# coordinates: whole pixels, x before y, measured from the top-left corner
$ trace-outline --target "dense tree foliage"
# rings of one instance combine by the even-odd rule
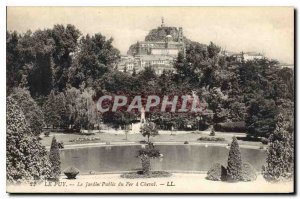
[[[60,91],[64,90],[68,81],[69,70],[72,65],[72,57],[74,54],[78,49],[78,40],[81,34],[79,30],[74,26],[69,24],[65,27],[62,25],[55,25],[53,28],[52,33],[52,37],[54,41],[53,58],[53,80],[54,88],[56,88],[56,90]]]
[[[13,88],[21,84],[23,70],[23,61],[21,60],[17,46],[19,42],[20,38],[20,37],[17,32],[13,32],[11,33],[7,32],[6,39],[6,62],[7,66],[6,75],[6,81],[8,93]]]
[[[15,88],[10,96],[10,97],[14,99],[21,109],[24,114],[27,123],[33,134],[38,136],[42,131],[42,129],[44,126],[44,118],[43,113],[41,109],[31,96],[28,90],[27,90],[23,88]]]
[[[48,96],[46,101],[44,102],[43,106],[43,110],[45,118],[45,121],[48,127],[49,126],[55,127],[60,126],[61,122],[62,121],[59,113],[60,109],[58,109],[58,105],[59,107],[60,103],[64,103],[59,101],[58,101],[56,96],[54,92],[55,91],[51,91],[51,92]]]
[[[263,168],[263,175],[266,180],[273,181],[277,181],[287,179],[292,179],[293,175],[294,163],[294,137],[293,132],[294,134],[293,124],[291,121],[291,117],[285,118],[283,114],[279,114],[276,119],[277,119],[276,128],[269,137],[269,141],[267,153],[267,164]]]
[[[268,100],[261,97],[251,100],[248,109],[248,115],[246,119],[246,123],[248,135],[256,137],[266,137],[268,138],[269,136],[275,128],[275,118],[278,111],[276,108],[276,103],[272,100]]]
[[[53,91],[48,95],[44,103],[43,110],[45,114],[45,121],[48,127],[59,127],[67,129],[93,129],[94,125],[99,124],[101,117],[100,113],[98,113],[96,105],[96,101],[94,100],[95,94],[94,90],[90,88],[79,89],[72,87],[62,92],[56,93]]]
[[[17,86],[28,87],[33,97],[36,98],[47,96],[53,90],[60,92],[66,89],[67,85],[70,84],[78,88],[81,85],[85,86],[89,85],[107,71],[115,66],[116,62],[119,58],[119,51],[112,46],[113,38],[107,39],[99,33],[92,36],[87,35],[81,37],[80,31],[74,26],[69,24],[66,27],[62,25],[56,25],[51,29],[38,30],[33,33],[29,31],[22,35],[15,32],[8,32],[7,35],[7,89],[9,93],[12,88]]]
[[[203,109],[202,113],[161,112],[159,106],[152,108],[150,112],[146,112],[146,117],[148,121],[141,130],[142,135],[149,137],[157,134],[158,129],[204,130],[212,126],[233,129],[245,129],[248,136],[254,138],[269,138],[269,142],[267,164],[263,171],[264,178],[271,180],[277,180],[281,178],[291,177],[293,173],[294,149],[293,127],[294,123],[294,69],[288,68],[280,68],[277,61],[265,58],[245,61],[239,61],[233,57],[223,54],[220,47],[212,42],[207,45],[192,41],[184,37],[185,51],[179,53],[174,63],[174,72],[165,71],[159,76],[152,67],[147,67],[140,71],[136,71],[132,74],[126,71],[122,73],[115,68],[120,58],[120,52],[114,47],[112,38],[107,39],[100,32],[93,35],[84,35],[73,25],[58,25],[51,28],[21,34],[17,32],[7,32],[6,42],[7,50],[6,65],[7,81],[7,104],[7,180],[12,181],[39,179],[45,179],[50,177],[50,166],[45,149],[40,144],[38,138],[43,126],[73,130],[98,128],[102,123],[127,129],[130,124],[139,120],[140,111],[136,109],[126,113],[129,104],[115,112],[110,111],[103,113],[97,111],[97,100],[104,95],[126,95],[129,100],[139,95],[144,106],[149,95],[166,96],[188,96],[190,101],[195,95],[199,96]],[[229,154],[227,172],[232,180],[242,180],[242,165],[239,147],[234,137]],[[178,29],[173,27],[160,27],[150,31],[144,41],[163,41],[167,35],[171,35],[174,42],[178,40]],[[53,168],[58,168],[54,163],[58,158],[57,142],[53,139],[53,148],[51,158]],[[146,173],[150,171],[150,161],[148,155],[142,154],[143,167]],[[137,44],[132,44],[127,54],[135,54]],[[178,100],[177,109],[182,105],[182,100]],[[51,176],[57,177],[58,169]]]
[[[16,101],[12,98],[8,97],[6,102],[7,104],[7,110],[6,115],[7,121],[6,144],[6,169],[7,180],[10,182],[18,182],[30,180],[48,179],[50,176],[50,165],[45,147],[43,147],[39,141],[37,136],[33,135],[33,134],[27,124],[23,112],[20,108]]]
[[[56,180],[58,180],[61,172],[60,163],[61,165],[60,158],[60,154],[59,149],[58,142],[57,142],[55,137],[53,137],[51,144],[49,158],[51,165],[51,179]]]
[[[279,68],[277,61],[265,59],[246,61],[238,61],[231,57],[223,55],[219,46],[212,42],[207,45],[185,39],[185,53],[179,53],[174,65],[175,73],[165,71],[160,75],[155,74],[153,68],[147,67],[142,71],[131,74],[127,72],[121,72],[115,69],[121,53],[112,45],[112,38],[107,39],[100,33],[82,36],[79,30],[72,25],[55,25],[52,29],[38,30],[33,33],[29,31],[23,34],[12,32],[7,33],[7,92],[11,93],[15,87],[28,88],[32,96],[43,109],[46,125],[65,128],[92,128],[100,122],[112,124],[116,127],[126,127],[132,122],[136,121],[140,114],[136,109],[130,112],[119,111],[101,114],[96,111],[96,100],[103,95],[125,95],[131,99],[137,95],[141,95],[144,104],[147,96],[152,95],[165,96],[197,94],[205,105],[205,112],[198,114],[171,112],[162,113],[154,109],[150,113],[146,113],[146,117],[155,122],[158,128],[165,129],[205,129],[214,124],[235,122],[241,124],[245,121],[248,135],[253,137],[268,137],[275,127],[275,117],[280,112],[288,113],[294,106],[294,70],[289,68]],[[178,29],[173,27],[160,27],[150,31],[145,38],[146,41],[163,41],[166,35],[170,34],[175,42],[178,38]]]
[[[108,41],[102,34],[96,34],[93,36],[87,35],[81,38],[78,46],[80,50],[74,54],[74,63],[71,68],[69,73],[70,83],[73,87],[79,88],[79,86],[89,87],[94,86],[95,83],[98,83],[96,80],[107,72],[111,69],[115,67],[118,59],[119,59],[120,54],[118,50],[111,45],[113,40],[111,37]]]

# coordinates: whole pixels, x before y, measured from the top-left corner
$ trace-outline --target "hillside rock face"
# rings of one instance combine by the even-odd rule
[[[159,27],[155,29],[152,29],[145,38],[145,41],[164,41],[166,36],[169,35],[173,36],[172,37],[172,41],[178,41],[178,28],[174,27]]]
[[[137,53],[137,43],[136,43],[134,44],[133,44],[130,46],[128,52],[127,50],[127,55],[133,55]]]

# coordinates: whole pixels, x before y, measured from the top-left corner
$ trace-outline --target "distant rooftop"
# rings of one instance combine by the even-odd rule
[[[173,60],[175,59],[171,56],[165,55],[140,55],[135,57],[140,58],[146,61],[157,60]]]
[[[260,53],[254,52],[245,52],[243,53],[251,56],[264,56]]]

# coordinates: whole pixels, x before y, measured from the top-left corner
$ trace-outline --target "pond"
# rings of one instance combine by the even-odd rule
[[[131,146],[110,146],[92,147],[73,149],[66,149],[61,151],[61,160],[62,164],[61,166],[62,170],[69,166],[74,166],[79,169],[83,173],[89,173],[90,171],[97,172],[112,172],[136,170],[141,169],[140,159],[136,158],[137,152],[141,147],[140,145],[133,145]],[[224,146],[209,146],[205,147],[204,145],[155,145],[163,155],[163,158],[153,160],[151,165],[153,170],[185,171],[207,171],[213,163],[219,162],[225,166],[227,165],[227,161],[229,149]],[[241,148],[242,158],[244,162],[250,162],[259,172],[265,163],[266,155],[266,151],[264,150],[245,148]]]

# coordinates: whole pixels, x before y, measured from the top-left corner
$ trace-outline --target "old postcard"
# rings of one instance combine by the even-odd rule
[[[7,192],[12,193],[294,193],[294,147],[294,8],[290,7],[7,7],[6,66],[6,122],[6,172]]]

